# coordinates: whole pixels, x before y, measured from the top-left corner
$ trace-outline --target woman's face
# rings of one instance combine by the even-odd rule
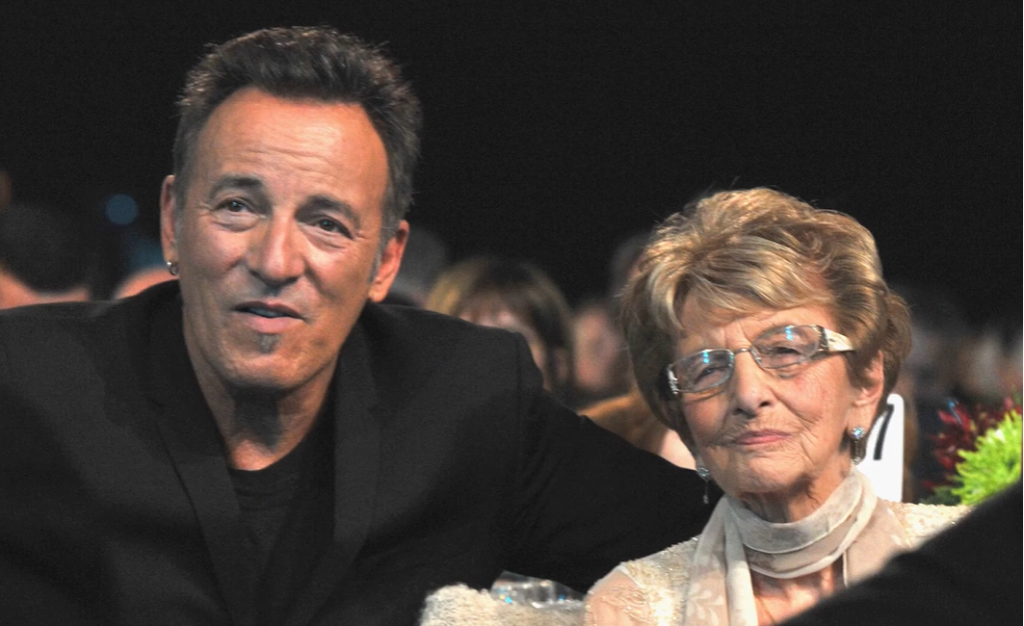
[[[790,521],[804,517],[818,507],[849,473],[852,459],[844,443],[844,435],[859,426],[868,431],[882,386],[881,356],[873,362],[870,389],[858,389],[851,384],[842,354],[821,354],[806,362],[781,370],[763,370],[747,352],[736,355],[733,376],[722,386],[705,393],[681,395],[681,407],[699,458],[725,492],[739,499],[764,518],[773,521]],[[693,300],[686,300],[680,321],[689,334],[677,344],[677,356],[682,357],[705,349],[726,348],[734,351],[747,347],[765,331],[789,325],[817,325],[837,331],[832,315],[821,306],[803,306],[781,311],[768,309],[723,322],[710,321]]]

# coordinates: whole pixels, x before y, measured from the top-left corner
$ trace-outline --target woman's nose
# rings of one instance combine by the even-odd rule
[[[761,368],[748,349],[735,352],[731,384],[735,408],[741,412],[752,417],[771,404],[770,374]]]

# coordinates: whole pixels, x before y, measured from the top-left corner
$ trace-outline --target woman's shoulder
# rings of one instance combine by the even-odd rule
[[[913,504],[909,503],[885,501],[885,504],[897,519],[911,543],[915,547],[922,542],[952,526],[970,511],[970,507],[961,505],[954,506],[944,505]]]
[[[683,606],[684,594],[689,578],[690,567],[697,542],[696,538],[673,546],[644,558],[621,564],[592,588],[585,601],[585,614],[584,623],[588,626],[595,625],[674,624],[679,622]]]
[[[689,540],[669,547],[661,551],[640,559],[623,563],[616,569],[625,574],[640,586],[675,587],[681,587],[688,581],[690,568],[699,537],[695,537]]]

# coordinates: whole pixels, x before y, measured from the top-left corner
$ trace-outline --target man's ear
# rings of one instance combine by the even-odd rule
[[[160,229],[162,249],[165,262],[178,263],[177,236],[178,209],[176,204],[174,184],[175,180],[174,176],[166,176],[162,184],[160,202]]]
[[[401,220],[394,234],[382,251],[376,274],[372,279],[369,294],[369,300],[379,302],[385,298],[398,272],[404,252],[409,232],[409,225],[407,221]]]
[[[872,360],[862,379],[864,386],[858,389],[854,400],[853,411],[848,428],[851,432],[854,428],[860,427],[869,432],[878,412],[878,407],[884,387],[884,356],[880,350]]]

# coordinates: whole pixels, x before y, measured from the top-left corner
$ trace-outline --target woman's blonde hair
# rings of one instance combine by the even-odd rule
[[[453,266],[441,274],[431,291],[424,306],[428,310],[455,316],[462,316],[472,320],[496,309],[506,309],[532,328],[545,346],[548,363],[538,364],[556,395],[564,394],[571,384],[573,343],[571,311],[562,293],[550,277],[538,267],[525,261],[493,257],[472,257]]]
[[[666,402],[665,367],[677,357],[676,344],[686,331],[679,322],[685,300],[692,297],[710,318],[727,320],[764,308],[781,310],[806,305],[820,305],[831,311],[839,332],[850,338],[856,352],[846,354],[851,383],[862,387],[873,357],[881,350],[883,355],[884,383],[879,412],[910,349],[909,312],[903,300],[887,288],[872,234],[851,217],[837,212],[817,209],[789,195],[766,188],[718,193],[697,202],[666,220],[654,233],[639,260],[636,273],[623,294],[623,324],[638,386],[657,417],[688,440],[689,432],[674,402]]]

